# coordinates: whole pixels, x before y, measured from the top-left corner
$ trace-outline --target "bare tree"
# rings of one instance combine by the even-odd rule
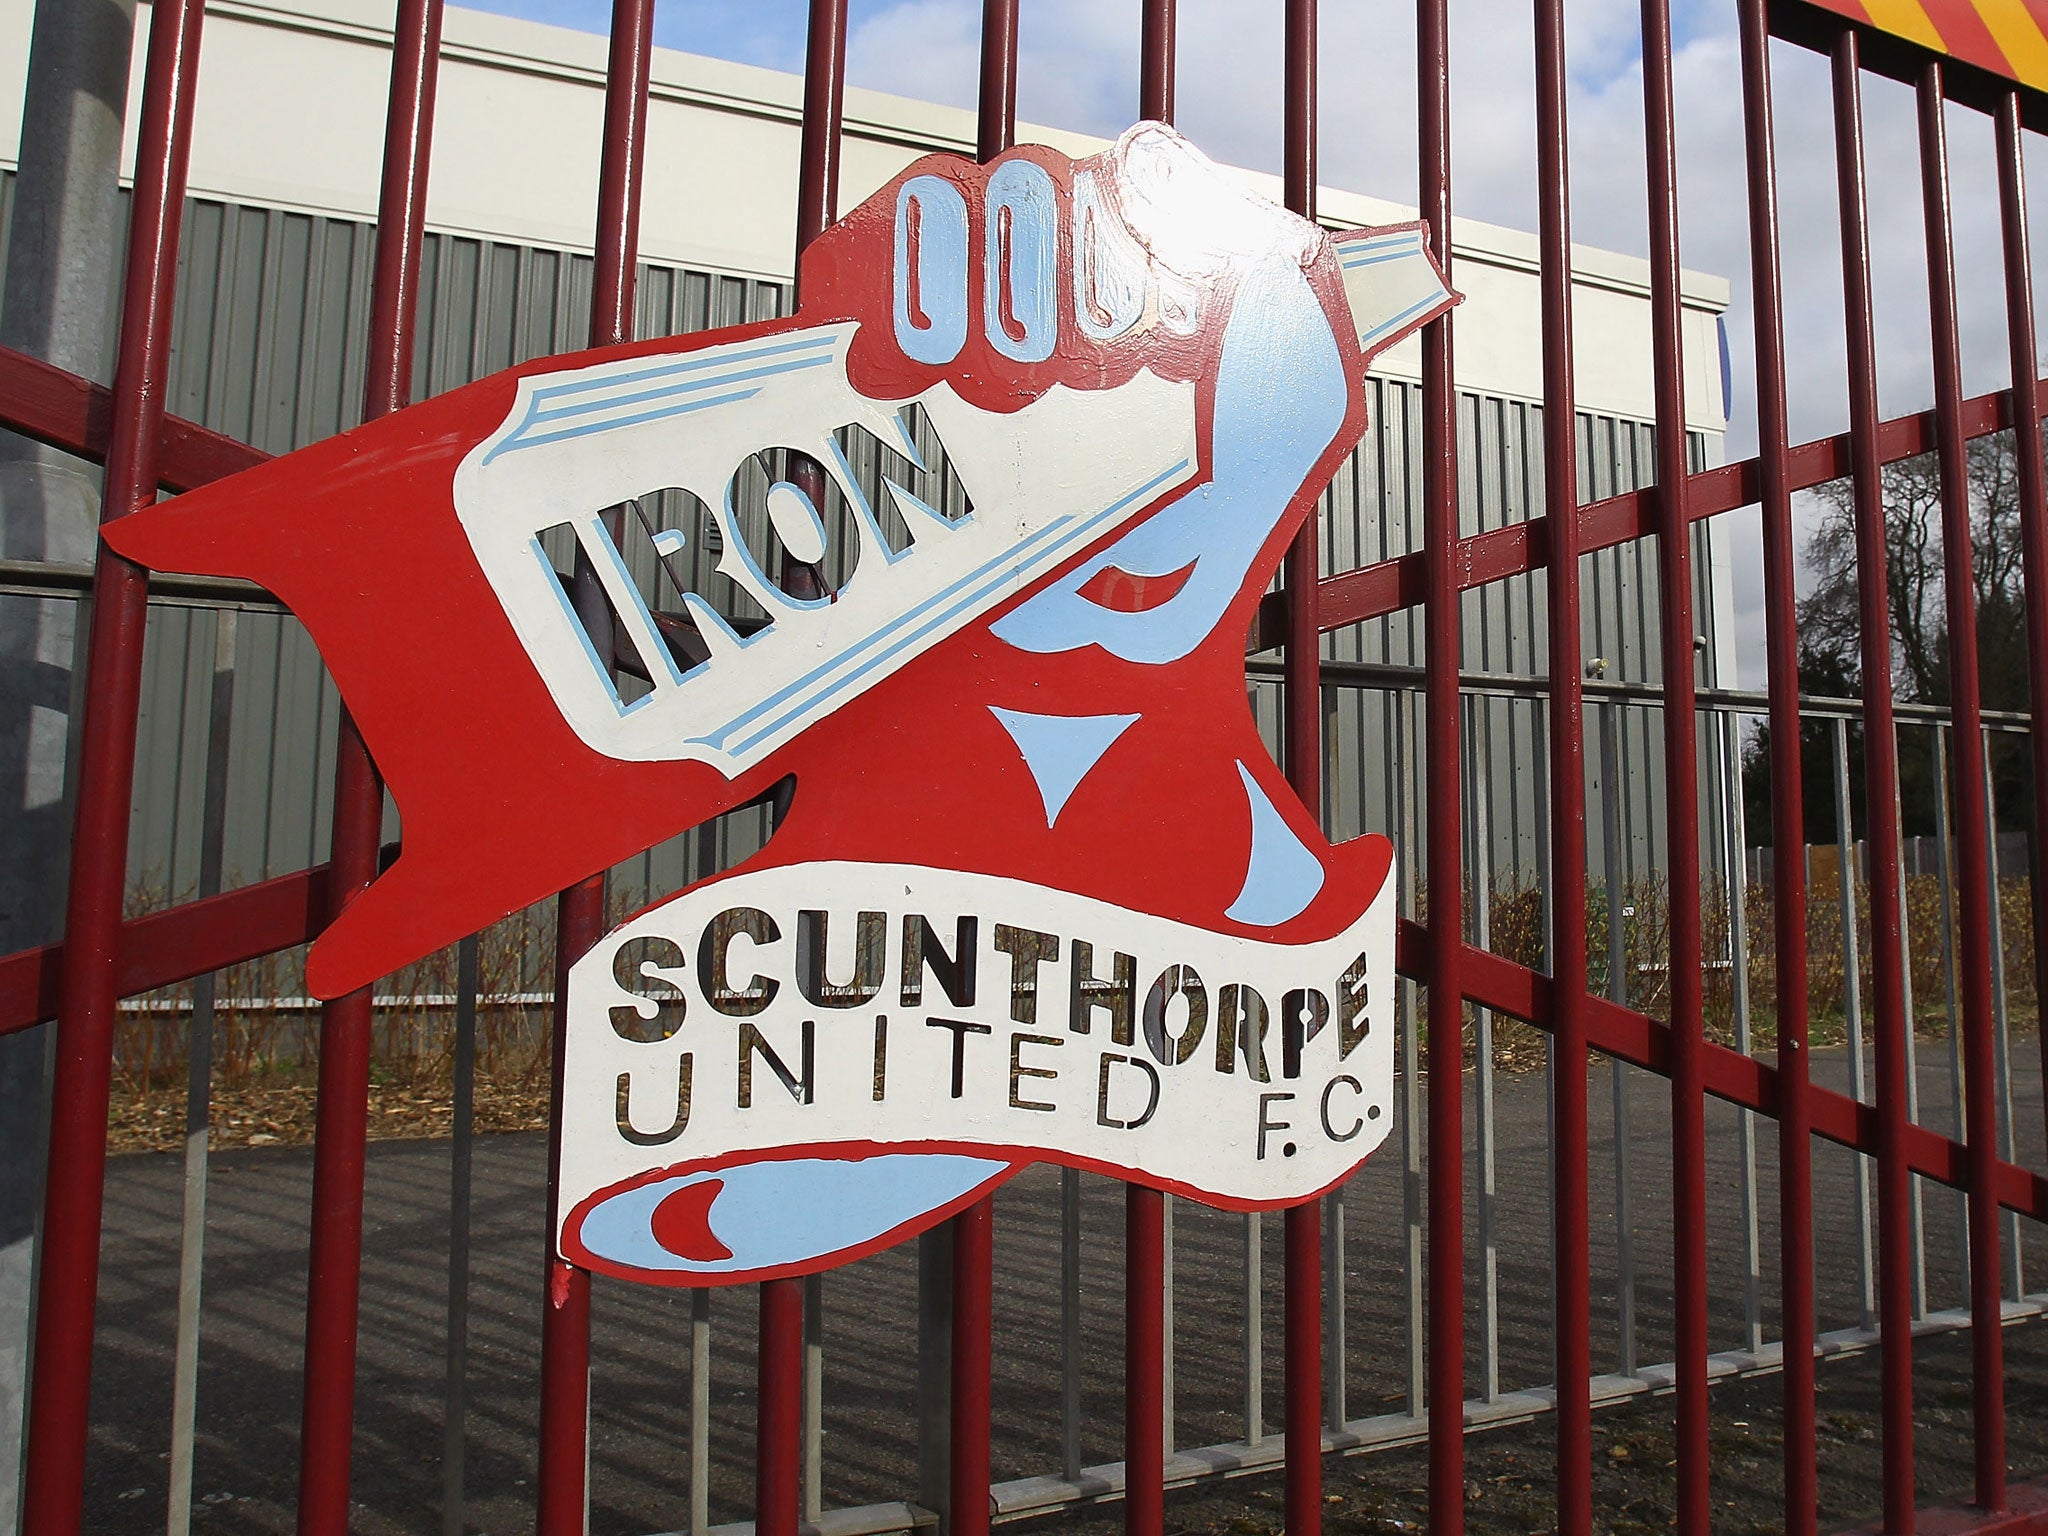
[[[1891,675],[1885,682],[1901,700],[1941,705],[1951,699],[1939,467],[1933,454],[1888,464],[1882,472]],[[2027,710],[2028,696],[2017,464],[2011,433],[1998,433],[1969,442],[1966,463],[1971,519],[1981,699],[1987,709]],[[1840,479],[1815,489],[1820,514],[1808,535],[1803,557],[1810,585],[1797,610],[1802,693],[1854,697],[1863,690],[1853,484]],[[1810,728],[1802,756],[1808,839],[1824,840],[1835,835],[1831,756],[1826,727]],[[2029,824],[2032,804],[2025,790],[2026,753],[1994,738],[1993,769],[2001,825],[2014,830]],[[1933,831],[1931,771],[1926,752],[1902,747],[1900,769],[1905,830],[1910,834]],[[1744,754],[1745,804],[1757,841],[1769,825],[1768,730],[1758,732]],[[1861,730],[1851,725],[1851,808],[1854,831],[1862,833]]]
[[[1886,465],[1883,478],[1893,690],[1903,700],[1939,703],[1949,698],[1946,613],[1939,470],[1933,454]],[[2024,648],[2007,646],[2004,630],[2015,626],[2023,639],[2024,614],[2021,601],[2019,508],[2013,443],[2009,433],[1971,440],[1966,459],[1972,524],[1973,572],[1986,706],[2007,707],[2025,699]],[[1815,489],[1822,513],[1809,536],[1803,559],[1813,583],[1798,608],[1801,643],[1817,656],[1836,657],[1850,677],[1860,677],[1857,567],[1852,484],[1841,479]]]

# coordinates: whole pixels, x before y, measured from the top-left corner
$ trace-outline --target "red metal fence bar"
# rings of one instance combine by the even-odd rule
[[[1668,1001],[1672,1048],[1670,1081],[1673,1206],[1673,1275],[1677,1385],[1677,1525],[1683,1536],[1706,1536],[1710,1521],[1707,1371],[1708,1337],[1705,1101],[1700,1059],[1703,1037],[1700,832],[1691,518],[1687,514],[1689,455],[1682,349],[1682,305],[1669,0],[1642,0],[1641,18],[1651,281],[1659,610],[1669,943]]]
[[[1883,1505],[1887,1531],[1908,1532],[1915,1517],[1910,1294],[1904,1281],[1910,1261],[1909,1190],[1901,1144],[1906,1128],[1903,918],[1899,876],[1899,811],[1895,720],[1890,688],[1879,684],[1865,688],[1864,729],[1866,835],[1873,854],[1870,887],[1876,1050],[1880,1269],[1881,1409]],[[1877,387],[1857,37],[1845,26],[1837,36],[1832,61],[1849,381],[1851,471],[1856,531],[1862,673],[1866,679],[1890,679],[1890,651],[1881,473],[1873,440],[1877,417]]]
[[[343,1536],[350,1526],[350,1474],[355,1396],[372,1011],[372,989],[366,986],[325,1004],[321,1022],[308,1273],[298,1528],[303,1535]],[[395,28],[372,288],[364,416],[369,421],[409,404],[441,22],[441,0],[400,0]],[[385,792],[367,748],[344,707],[337,739],[330,886],[330,921],[369,886],[377,872]]]
[[[756,1424],[755,1524],[759,1536],[796,1536],[802,1506],[804,1338],[804,1280],[782,1277],[759,1285]],[[846,0],[811,0],[807,18],[804,90],[796,189],[795,288],[800,301],[802,253],[837,217],[845,77],[847,13]],[[814,464],[798,463],[793,470],[815,500],[822,500],[823,485]]]
[[[1169,124],[1174,117],[1175,45],[1177,22],[1177,0],[1143,0],[1141,24],[1140,64],[1140,117]]]
[[[110,399],[107,389],[17,352],[0,347],[0,425],[95,462],[104,462],[107,446],[105,417]],[[1426,584],[1424,560],[1419,551],[1328,576],[1318,584],[1318,624],[1326,632],[1420,605]],[[1451,563],[1458,590],[1469,590],[1547,567],[1551,540],[1548,514],[1460,538]],[[163,485],[176,490],[197,487],[266,460],[269,455],[180,418],[166,417]],[[1623,545],[1655,532],[1655,488],[1650,486],[1585,503],[1579,508],[1577,538],[1581,556]],[[1690,473],[1687,514],[1695,522],[1757,504],[1764,494],[1764,472],[1755,457]],[[1796,493],[1851,474],[1851,438],[1846,432],[1791,446],[1785,453],[1786,488]],[[1930,409],[1878,422],[1873,432],[1877,464],[1892,464],[1934,451],[1935,415]],[[2013,421],[2012,392],[2002,389],[1964,400],[1958,412],[1966,437],[1974,439],[2011,428]],[[1268,650],[1282,642],[1285,603],[1268,598],[1250,637],[1249,651]],[[2036,380],[2032,405],[2037,419],[2048,403],[2048,378]],[[17,1026],[0,1014],[0,1031]]]
[[[327,905],[327,867],[322,865],[131,919],[119,927],[114,960],[115,996],[124,998],[301,944],[320,930]],[[58,1017],[64,947],[63,942],[0,957],[0,1035]]]
[[[112,397],[106,388],[20,353],[0,347],[0,425],[97,463],[105,460]],[[1319,625],[1326,631],[1421,604],[1425,583],[1423,556],[1417,552],[1333,575],[1319,583]],[[1543,569],[1551,540],[1547,515],[1462,538],[1453,565],[1460,590]],[[181,418],[165,418],[161,484],[171,489],[191,489],[262,462],[270,455]],[[1611,548],[1654,532],[1654,486],[1585,503],[1579,510],[1581,555]],[[1754,504],[1763,495],[1763,472],[1756,457],[1691,473],[1686,509],[1694,522]],[[1811,488],[1850,474],[1850,437],[1843,433],[1792,446],[1786,453],[1786,485],[1792,492]],[[1874,432],[1878,462],[1885,465],[1934,451],[1935,416],[1931,409],[1879,422]],[[1958,412],[1968,438],[2007,429],[2014,423],[2009,389],[1963,400]],[[1253,649],[1269,649],[1284,626],[1281,603],[1263,611]],[[2048,398],[2048,379],[2036,380],[2033,408],[2037,419]]]
[[[598,180],[590,337],[592,347],[621,344],[633,339],[641,212],[646,176],[648,98],[653,48],[654,0],[616,0],[612,10],[608,49],[601,160]]]
[[[600,873],[562,892],[557,901],[556,997],[553,1011],[548,1205],[542,1259],[541,1392],[536,1496],[538,1529],[546,1536],[579,1532],[585,1526],[588,1501],[588,1427],[590,1396],[590,1291],[588,1274],[555,1254],[553,1236],[558,1216],[558,1177],[568,969],[603,935],[607,879]],[[592,347],[621,344],[633,338],[640,205],[645,176],[645,132],[653,21],[653,0],[615,0],[611,16],[593,256],[593,285],[589,338]],[[602,611],[596,574],[579,548],[571,586],[580,611]],[[623,516],[616,508],[609,516],[616,526]],[[608,624],[592,631],[608,635]]]
[[[991,1195],[973,1203],[953,1220],[949,1469],[947,1519],[948,1536],[986,1536],[990,1526],[991,1350],[992,1328],[994,1202]]]
[[[1017,0],[983,0],[977,123],[977,158],[989,161],[1015,144],[1018,28],[1019,18]]]
[[[1424,556],[1409,554],[1333,576],[1321,584],[1321,625],[1328,630],[1420,605],[1426,586]],[[1542,568],[1549,558],[1548,516],[1483,531],[1462,539],[1453,564],[1459,590],[1467,590]],[[1580,511],[1580,553],[1587,554],[1629,543],[1657,531],[1655,486],[1588,502]],[[1691,473],[1686,501],[1688,517],[1695,522],[1757,503],[1763,491],[1758,461],[1753,458]],[[1852,474],[1852,434],[1842,433],[1804,443],[1787,451],[1788,489],[1805,490]],[[1887,464],[1933,452],[1936,432],[1932,410],[1904,415],[1874,425],[1873,463]],[[1967,437],[1983,436],[2011,425],[2009,391],[2000,390],[1964,401],[1959,412]],[[1260,645],[1269,647],[1278,624],[1276,607],[1261,614]],[[2036,400],[2048,403],[2048,380],[2037,383]]]
[[[26,1536],[61,1536],[78,1528],[82,1510],[100,1248],[112,1042],[147,603],[146,574],[102,546],[97,554],[67,911],[34,1335],[34,1373],[28,1407],[21,1523]],[[144,81],[102,518],[110,521],[156,500],[180,229],[204,0],[167,0],[154,8]]]
[[[1427,1332],[1428,1510],[1434,1536],[1461,1536],[1464,1528],[1463,1123],[1464,920],[1461,786],[1461,619],[1458,576],[1457,440],[1451,315],[1433,320],[1422,332],[1422,518],[1424,585],[1424,760],[1428,770],[1424,886],[1431,945],[1426,974],[1428,1005],[1427,1075],[1428,1259],[1425,1323]],[[1452,271],[1448,0],[1417,0],[1418,206],[1447,277]]]
[[[96,462],[105,461],[114,415],[114,394],[106,387],[23,353],[0,347],[0,420],[14,431]],[[261,450],[181,418],[166,415],[159,436],[157,472],[161,486],[183,491],[259,464],[271,457]]]
[[[1551,978],[1485,950],[1466,945],[1460,959],[1468,1001],[1544,1028],[1554,1015]],[[1672,1050],[1669,1026],[1596,996],[1588,1002],[1587,1031],[1590,1048],[1668,1077]],[[1709,1041],[1701,1058],[1704,1091],[1733,1105],[1775,1117],[1781,1108],[1778,1070],[1762,1060]],[[1835,1090],[1815,1086],[1810,1091],[1814,1134],[1854,1150],[1876,1156],[1881,1145],[1879,1109]],[[1966,1186],[1966,1148],[1925,1127],[1908,1122],[1897,1133],[1898,1154],[1908,1172],[1922,1174],[1959,1189]],[[1997,1166],[1997,1198],[2001,1205],[2036,1220],[2048,1220],[2048,1177],[2002,1160]],[[1404,976],[1426,977],[1435,940],[1428,929],[1406,920],[1397,929],[1397,969]]]
[[[1313,1536],[1321,1530],[1323,1361],[1322,1302],[1322,1202],[1310,1201],[1288,1208],[1283,1215],[1284,1519],[1289,1536]],[[1323,759],[1321,641],[1315,595],[1319,578],[1319,510],[1303,520],[1284,558],[1284,592],[1289,596],[1284,691],[1284,755],[1287,781],[1320,825],[1323,819]],[[1283,185],[1285,206],[1309,221],[1316,219],[1318,17],[1316,0],[1287,0],[1284,16]],[[1299,1027],[1298,1021],[1286,1020],[1282,1028]],[[1343,1371],[1341,1356],[1333,1369]]]
[[[796,1536],[800,1504],[803,1289],[801,1280],[766,1281],[760,1286],[757,1346],[757,1401],[754,1528],[758,1536]]]
[[[1797,621],[1797,554],[1792,523],[1779,224],[1766,0],[1742,0],[1739,9],[1757,392],[1758,478],[1764,557],[1773,863],[1773,935],[1777,960],[1775,997],[1780,1100],[1779,1141],[1782,1380],[1786,1536],[1812,1536],[1818,1521],[1815,1410],[1812,1147],[1807,975],[1807,899]]]
[[[1544,378],[1544,508],[1556,516],[1546,582],[1549,704],[1550,873],[1548,958],[1553,990],[1552,1108],[1553,1302],[1556,1409],[1557,1528],[1561,1536],[1590,1533],[1592,1525],[1589,1154],[1587,1018],[1588,968],[1586,929],[1587,866],[1577,458],[1567,113],[1567,57],[1563,0],[1539,0],[1535,8],[1537,160]]]
[[[1124,1526],[1127,1536],[1160,1536],[1164,1526],[1165,1426],[1165,1197],[1158,1191],[1130,1183],[1125,1190],[1125,1493]],[[1176,72],[1176,17],[1172,0],[1147,0],[1141,19],[1140,119],[1172,123]]]
[[[2036,365],[2036,329],[2026,204],[2022,102],[2015,89],[2001,96],[1995,115],[2003,263],[2010,355],[2014,369],[2013,423],[2020,515],[2030,705],[2034,720],[2048,720],[2048,469],[2043,468],[2040,406],[2036,394],[2028,388]],[[2033,869],[2043,869],[2044,837],[2048,837],[2048,750],[2032,750]],[[2048,996],[2048,881],[2030,880],[2037,996]],[[2044,1082],[2048,1082],[2048,1029],[2039,1032],[2044,1070]]]
[[[560,1099],[566,1034],[566,980],[569,968],[603,934],[607,881],[599,874],[561,893],[557,905],[557,982],[553,1023],[548,1204],[542,1258],[543,1279],[541,1396],[536,1494],[538,1528],[545,1533],[582,1531],[587,1520],[591,1305],[589,1275],[558,1257],[552,1240],[558,1213]],[[611,13],[593,254],[593,285],[589,337],[593,348],[633,340],[640,209],[645,177],[645,133],[653,22],[653,0],[616,0]],[[573,597],[584,612],[603,610],[597,575],[579,548],[572,583]],[[615,541],[622,533],[623,509],[613,509],[607,516]]]
[[[1968,1232],[1972,1334],[1976,1503],[1988,1510],[2004,1510],[2006,1479],[1998,1212],[1993,1190],[1997,1158],[1992,983],[1990,823],[1980,696],[1970,494],[1959,406],[1962,398],[1960,341],[1955,286],[1942,65],[1930,61],[1916,86],[1932,337],[1937,459],[1940,479],[1954,772],[1952,778],[1960,873],[1960,932],[1956,981],[1962,997],[1969,1169]],[[1886,1266],[1886,1284],[1907,1271]]]
[[[1127,1536],[1159,1536],[1164,1528],[1164,1298],[1165,1276],[1164,1196],[1158,1191],[1130,1183],[1125,1190],[1125,1497],[1124,1526]]]
[[[316,926],[310,915],[321,899],[324,866],[133,920],[121,926],[120,995],[128,996],[302,942]],[[1552,978],[1489,951],[1465,946],[1461,961],[1471,1002],[1547,1030],[1554,1016]],[[1664,1075],[1670,1053],[1668,1026],[1597,996],[1588,1002],[1588,1047]],[[1706,1092],[1732,1105],[1775,1117],[1782,1111],[1778,1068],[1710,1041],[1703,1060]],[[21,1028],[55,1015],[35,1010],[53,1007],[61,944],[0,957],[0,1007],[7,1008],[6,1029]],[[1813,1088],[1813,1133],[1854,1151],[1875,1155],[1879,1143],[1877,1110],[1832,1089]],[[1967,1182],[1964,1145],[1917,1124],[1905,1127],[1902,1143],[1908,1170],[1960,1189]],[[2001,1206],[2038,1221],[2048,1221],[2048,1178],[2013,1163],[1997,1163],[1996,1196]],[[1397,971],[1406,977],[1426,978],[1432,944],[1427,929],[1403,922],[1397,942]]]
[[[988,1194],[960,1214],[952,1223],[952,1289],[947,1516],[949,1536],[986,1536],[990,1521],[994,1194]],[[1018,0],[985,0],[982,17],[977,134],[978,158],[986,163],[1013,146],[1015,139],[1018,27]]]
[[[804,104],[799,155],[796,283],[801,284],[800,256],[803,249],[836,219],[842,134],[847,14],[845,0],[811,0],[808,12]]]

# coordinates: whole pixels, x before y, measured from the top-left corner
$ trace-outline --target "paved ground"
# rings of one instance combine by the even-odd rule
[[[202,1530],[283,1531],[292,1527],[310,1149],[264,1148],[223,1152],[213,1162],[197,1484]],[[448,1165],[446,1142],[381,1142],[371,1147],[354,1526],[363,1532],[438,1530]],[[143,1154],[111,1164],[88,1527],[109,1532],[162,1530],[181,1160]],[[530,1528],[545,1145],[537,1135],[505,1135],[477,1142],[470,1435],[471,1528],[492,1533]],[[669,1530],[687,1523],[688,1296],[598,1281],[595,1296],[592,1529],[603,1534]],[[836,1273],[826,1279],[824,1489],[828,1507],[913,1495],[915,1262],[906,1248]],[[1058,1469],[1058,1174],[1041,1168],[998,1195],[994,1466],[999,1479]],[[1192,1447],[1241,1435],[1242,1219],[1181,1203],[1176,1208],[1176,1439]],[[1507,1389],[1549,1379],[1547,1178],[1544,1083],[1538,1075],[1502,1078],[1498,1092],[1499,1381]],[[1400,1407],[1409,1375],[1400,1128],[1346,1193],[1347,1411],[1357,1417]],[[1085,1461],[1120,1455],[1121,1195],[1114,1184],[1085,1180]],[[1669,1359],[1669,1124],[1663,1083],[1637,1073],[1628,1153],[1634,1182],[1640,1360]],[[712,1520],[744,1519],[750,1503],[754,1293],[714,1294]],[[1669,1400],[1601,1415],[1602,1520],[1614,1530],[1654,1529],[1669,1519]],[[1717,1394],[1716,1485],[1732,1529],[1771,1525],[1778,1495],[1774,1378]],[[1826,1366],[1822,1462],[1830,1519],[1862,1517],[1875,1502],[1874,1359]],[[1474,1519],[1485,1529],[1524,1532],[1545,1524],[1548,1421],[1474,1440]],[[1921,1344],[1922,1482],[1928,1498],[1967,1490],[1968,1345],[1965,1337]],[[1744,1290],[1735,1112],[1710,1107],[1714,1346],[1741,1346]],[[1817,1156],[1822,1327],[1855,1325],[1859,1310],[1850,1156],[1823,1146]],[[1420,1518],[1420,1452],[1393,1452],[1333,1467],[1331,1519],[1338,1530],[1384,1530]],[[1612,1139],[1606,1066],[1593,1074],[1595,1362],[1616,1360]],[[2048,1325],[2008,1330],[2015,1465],[2048,1473]],[[1175,1528],[1241,1536],[1278,1527],[1277,1483],[1268,1477],[1175,1497]],[[1955,1197],[1927,1191],[1929,1305],[1961,1301]],[[2031,1037],[2014,1043],[2022,1159],[2042,1166],[2040,1057]],[[1763,1321],[1776,1331],[1774,1129],[1760,1123]],[[1279,1418],[1279,1221],[1266,1222],[1267,1415]],[[1484,1331],[1474,1198],[1468,1337],[1476,1393]],[[1920,1113],[1931,1126],[1951,1123],[1944,1064],[1929,1050]],[[1821,1052],[1816,1076],[1843,1082],[1846,1059]],[[1078,1530],[1115,1525],[1113,1511],[1066,1520]]]

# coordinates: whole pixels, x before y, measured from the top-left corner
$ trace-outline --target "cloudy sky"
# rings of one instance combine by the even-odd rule
[[[1829,74],[1825,59],[1780,44],[1774,51],[1793,436],[1796,442],[1840,430],[1847,420]],[[1755,451],[1754,398],[1736,24],[1732,0],[1674,0],[1683,262],[1730,278],[1735,407],[1727,448],[1732,458]],[[1320,158],[1324,183],[1412,202],[1416,188],[1413,8],[1398,0],[1334,0],[1322,6]],[[1535,228],[1533,46],[1528,6],[1520,0],[1452,0],[1453,194],[1458,213],[1513,227]],[[1574,234],[1581,243],[1646,255],[1639,17],[1634,0],[1573,0],[1567,5]],[[1281,153],[1281,0],[1180,0],[1178,125],[1216,159],[1277,172]],[[1883,412],[1889,417],[1931,404],[1925,263],[1912,92],[1874,78],[1865,87]],[[1020,42],[1019,113],[1024,120],[1112,136],[1136,116],[1138,19],[1136,0],[1025,0]],[[852,0],[848,71],[853,84],[964,106],[974,105],[980,7],[976,0]],[[1976,394],[2008,383],[1991,122],[1978,113],[1952,108],[1949,123],[1966,390]],[[656,34],[662,45],[787,70],[802,69],[804,0],[660,0]],[[1761,686],[1761,587],[1754,513],[1735,517],[1741,682]],[[608,0],[481,0],[487,8],[596,31],[607,27]],[[2036,217],[2035,245],[2048,238],[2048,218]]]

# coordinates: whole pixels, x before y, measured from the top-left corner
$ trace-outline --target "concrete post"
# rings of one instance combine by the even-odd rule
[[[122,223],[117,181],[134,25],[134,0],[38,0],[31,38],[20,157],[0,301],[0,344],[104,382],[109,367]],[[0,848],[0,954],[52,940],[60,927],[70,819],[65,789],[67,748],[76,697],[75,645],[84,627],[72,601],[0,598]],[[45,1139],[46,1066],[51,1030],[44,1028],[0,1038],[0,1534],[17,1529],[22,1418],[27,1376],[34,1250]],[[73,563],[92,560],[100,497],[92,467],[21,438],[0,432],[0,557]]]

